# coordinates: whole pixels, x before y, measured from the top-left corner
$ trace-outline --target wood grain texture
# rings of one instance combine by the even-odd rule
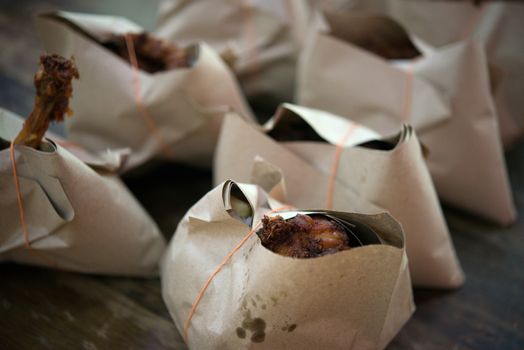
[[[140,279],[113,277],[91,276],[4,263],[0,265],[0,349],[184,349],[181,340],[162,301],[159,279]],[[467,277],[466,286],[455,292],[415,289],[417,309],[413,317],[389,346],[389,350],[443,349],[456,350],[501,349],[510,350],[524,349],[524,142],[506,154],[514,196],[520,217],[516,224],[508,228],[501,228],[452,208],[444,207],[446,216],[459,257]],[[32,15],[41,10],[64,9],[102,13],[112,9],[117,13],[119,8],[125,9],[125,14],[140,23],[142,16],[154,17],[156,1],[145,5],[131,5],[125,0],[111,2],[99,0],[91,2],[56,0],[14,2],[1,0],[0,5],[0,105],[24,116],[30,111],[33,97],[32,78],[40,50],[38,40],[30,21]],[[187,209],[211,188],[211,172],[178,165],[154,162],[129,173],[124,180],[158,223],[167,238],[171,236],[178,222]],[[149,12],[145,13],[144,6],[148,6]]]
[[[182,343],[170,319],[157,315],[121,293],[125,288],[110,288],[95,277],[71,273],[5,264],[0,267],[2,283],[0,290],[0,336],[2,349],[100,349],[104,348],[113,349],[123,348],[130,349],[180,349]]]

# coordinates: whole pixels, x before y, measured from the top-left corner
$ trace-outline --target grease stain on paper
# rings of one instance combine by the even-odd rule
[[[287,325],[281,328],[282,332],[283,331],[291,332],[295,330],[297,326],[297,324],[290,324],[292,325]]]
[[[236,332],[237,336],[242,339],[244,339],[246,336],[246,332],[244,328],[238,327],[237,326]]]
[[[244,315],[244,319],[242,322],[241,327],[236,328],[236,333],[239,338],[244,339],[247,335],[247,331],[251,331],[251,335],[250,339],[252,343],[260,343],[265,340],[265,336],[266,322],[261,318],[255,317],[257,318],[252,318],[250,310],[246,310],[248,311]]]

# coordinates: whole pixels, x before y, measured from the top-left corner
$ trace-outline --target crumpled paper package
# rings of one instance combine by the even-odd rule
[[[515,221],[517,214],[513,203],[498,126],[497,115],[491,96],[487,65],[483,48],[475,41],[464,41],[435,50],[419,40],[415,41],[423,55],[411,60],[396,60],[388,61],[347,42],[327,34],[328,26],[322,17],[317,17],[316,25],[311,28],[314,32],[304,51],[299,63],[298,100],[300,104],[329,111],[370,127],[384,135],[390,134],[403,122],[413,125],[421,141],[429,150],[427,163],[439,196],[447,203],[502,224],[509,224]]]
[[[93,152],[99,152],[107,149],[130,148],[131,152],[125,170],[135,167],[156,156],[204,167],[210,166],[223,111],[233,108],[250,120],[255,120],[243,97],[233,74],[219,56],[205,43],[192,43],[187,49],[195,57],[191,67],[174,69],[152,74],[139,70],[141,103],[146,110],[146,116],[139,106],[135,92],[134,73],[131,65],[91,38],[104,42],[110,35],[143,32],[142,28],[124,18],[63,12],[40,15],[37,19],[37,25],[46,50],[68,57],[74,56],[81,78],[73,83],[74,95],[71,101],[71,106],[76,115],[66,123],[68,137]],[[148,126],[149,117],[153,119],[155,130]]]
[[[214,278],[200,300],[189,323],[186,341],[190,349],[383,349],[398,332],[414,311],[409,274],[401,226],[388,214],[369,215],[340,212],[327,212],[343,220],[366,225],[384,240],[384,244],[357,247],[331,255],[308,259],[299,259],[281,256],[262,246],[257,234],[253,234]],[[163,297],[178,329],[183,333],[191,307],[205,282],[227,254],[246,236],[261,217],[280,204],[257,186],[227,181],[213,189],[191,208],[180,223],[162,263],[161,276]],[[241,220],[230,200],[232,193],[249,208],[251,219]]]
[[[524,29],[524,4],[516,1],[486,1],[475,4],[470,1],[441,1],[377,0],[382,3],[382,8],[370,7],[368,1],[358,1],[353,3],[353,8],[366,9],[388,14],[404,25],[410,32],[432,45],[442,47],[471,38],[483,45],[490,68],[492,92],[498,115],[501,136],[505,146],[509,148],[524,136],[524,103],[521,97],[524,86],[524,42],[520,36]]]
[[[267,167],[260,163],[269,163],[274,169],[273,173],[286,179],[285,191],[290,204],[302,208],[326,208],[326,200],[333,172],[332,167],[339,143],[348,129],[354,127],[353,132],[341,148],[340,159],[332,189],[332,206],[334,210],[372,213],[387,210],[402,224],[406,235],[406,249],[410,262],[411,277],[415,286],[446,288],[455,288],[463,285],[464,279],[429,173],[423,159],[422,149],[412,129],[406,126],[395,136],[389,139],[379,136],[369,129],[340,117],[324,112],[285,103],[264,127],[257,130],[232,113],[225,118],[216,153],[214,168],[215,184],[228,179],[245,182],[251,181],[253,169]],[[313,134],[315,141],[276,141],[271,135],[277,137],[278,129],[283,129],[281,135],[289,135],[290,126],[293,130],[309,128],[309,135]],[[268,190],[264,183],[254,182]]]
[[[15,146],[15,160],[24,207],[25,220],[28,233],[29,247],[26,246],[18,207],[10,155],[9,144],[22,127],[22,119],[7,111],[0,109],[0,191],[2,195],[0,206],[0,261],[9,261],[88,273],[152,276],[158,274],[158,262],[165,249],[165,241],[155,223],[112,171],[116,167],[116,159],[122,159],[116,154],[103,157],[89,156],[98,170],[94,170],[61,146],[49,139],[43,142],[44,150],[38,150],[22,145]]]
[[[217,50],[226,60],[230,61],[247,96],[254,106],[265,109],[270,108],[270,114],[280,102],[287,102],[293,99],[296,60],[300,49],[305,39],[306,30],[310,14],[310,9],[306,2],[289,0],[212,0],[202,1],[180,0],[164,0],[160,6],[157,32],[158,36],[183,44],[203,40]]]

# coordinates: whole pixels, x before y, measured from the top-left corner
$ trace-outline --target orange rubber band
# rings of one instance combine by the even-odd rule
[[[260,60],[258,59],[259,55],[259,51],[257,46],[256,35],[257,31],[255,26],[254,15],[250,0],[242,0],[244,32],[245,34],[244,39],[246,44],[253,43],[253,47],[248,51],[247,55],[247,59],[252,61],[252,65],[250,69],[250,73],[255,74],[260,73],[261,69]],[[284,9],[286,13],[289,17],[289,22],[292,23],[293,21],[293,12],[289,2],[284,0]]]
[[[331,169],[330,178],[329,176],[326,198],[326,209],[332,209],[333,202],[334,188],[335,183],[339,165],[341,155],[344,148],[345,144],[349,138],[359,126],[358,124],[352,122],[348,127],[343,137],[337,145]]]
[[[173,156],[173,152],[168,143],[160,132],[154,119],[148,111],[143,102],[141,94],[140,76],[136,54],[133,41],[130,34],[125,34],[125,40],[129,57],[131,63],[134,92],[134,97],[136,105],[152,135],[157,138],[159,144],[164,155],[171,157]]]
[[[480,20],[484,15],[486,11],[487,7],[487,3],[483,1],[479,8],[473,16],[466,24],[466,26],[461,35],[462,40],[469,38],[473,35],[474,32],[477,27]]]
[[[256,27],[255,27],[253,10],[249,0],[243,0],[242,2],[244,25],[244,32],[245,34],[244,39],[248,48],[249,46],[250,48],[247,54],[247,60],[252,61],[252,65],[250,69],[250,73],[255,74],[259,72],[261,68],[260,63],[258,57],[258,49],[256,39]],[[248,44],[253,43],[252,47]]]
[[[415,60],[413,60],[405,71],[405,81],[404,92],[405,90],[404,98],[402,116],[403,121],[407,122],[410,118],[413,90],[413,69]],[[486,11],[487,7],[487,3],[483,2],[480,6],[479,10],[475,14],[470,21],[468,21],[465,29],[461,37],[465,39],[470,37],[477,26],[479,21],[483,16]]]
[[[404,92],[404,98],[401,117],[404,122],[409,121],[411,113],[412,100],[413,90],[413,70],[414,62],[411,62],[405,71]]]
[[[19,213],[19,218],[24,238],[24,247],[36,255],[47,263],[51,267],[58,269],[57,264],[53,260],[36,250],[32,247],[29,239],[29,235],[25,218],[25,212],[23,202],[22,194],[21,194],[19,178],[17,172],[16,163],[14,153],[14,140],[10,144],[10,158],[12,166],[12,171],[16,194]]]
[[[337,145],[335,155],[332,165],[330,177],[328,182],[328,186],[326,198],[326,209],[332,209],[333,202],[334,188],[335,183],[341,156],[345,143],[358,127],[359,125],[355,123],[349,124],[349,127],[341,140]],[[405,72],[404,100],[403,104],[402,119],[405,121],[409,120],[411,112],[412,97],[413,89],[413,70],[414,62],[411,62]]]
[[[16,167],[16,163],[14,153],[14,141],[12,141],[10,145],[10,156],[12,167],[13,178],[14,180],[18,206],[20,223],[24,237],[25,247],[27,248],[31,248],[28,231],[26,225],[25,214],[21,192],[20,188],[20,184],[18,176]]]
[[[199,292],[194,302],[193,303],[187,318],[184,325],[183,336],[185,343],[188,344],[188,333],[190,324],[196,310],[205,292],[215,277],[232,258],[236,253],[255,232],[258,228],[262,222],[258,222],[253,228],[226,256],[221,262],[218,266],[208,278]],[[291,205],[286,205],[272,210],[267,214],[269,214],[286,209],[293,208]]]

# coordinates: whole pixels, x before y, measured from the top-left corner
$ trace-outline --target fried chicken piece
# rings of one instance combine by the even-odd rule
[[[131,63],[125,36],[129,35],[132,41],[137,59],[138,67],[142,70],[152,73],[190,66],[190,58],[187,51],[176,46],[154,37],[145,32],[140,33],[131,33],[124,35],[113,35],[109,40],[105,41],[102,45],[128,62]]]
[[[72,115],[72,111],[69,107],[69,100],[72,95],[72,82],[73,78],[79,79],[79,74],[73,59],[69,60],[59,55],[53,54],[51,55],[45,54],[40,57],[40,66],[34,78],[34,85],[36,89],[36,96],[32,112],[26,120],[22,129],[14,141],[15,144],[21,144],[38,149],[51,121],[55,122],[64,120],[64,114]]]
[[[331,35],[360,47],[386,59],[413,59],[421,54],[412,42],[408,34],[401,25],[392,19],[384,16],[362,13],[342,12],[331,12],[326,13],[326,18],[331,28]]]
[[[291,219],[285,220],[280,216],[270,218],[266,216],[262,219],[263,226],[257,233],[265,247],[281,255],[299,258],[310,258],[333,254],[340,251],[350,249],[348,236],[345,229],[340,225],[334,221],[326,217],[318,215],[311,216],[299,214]]]

